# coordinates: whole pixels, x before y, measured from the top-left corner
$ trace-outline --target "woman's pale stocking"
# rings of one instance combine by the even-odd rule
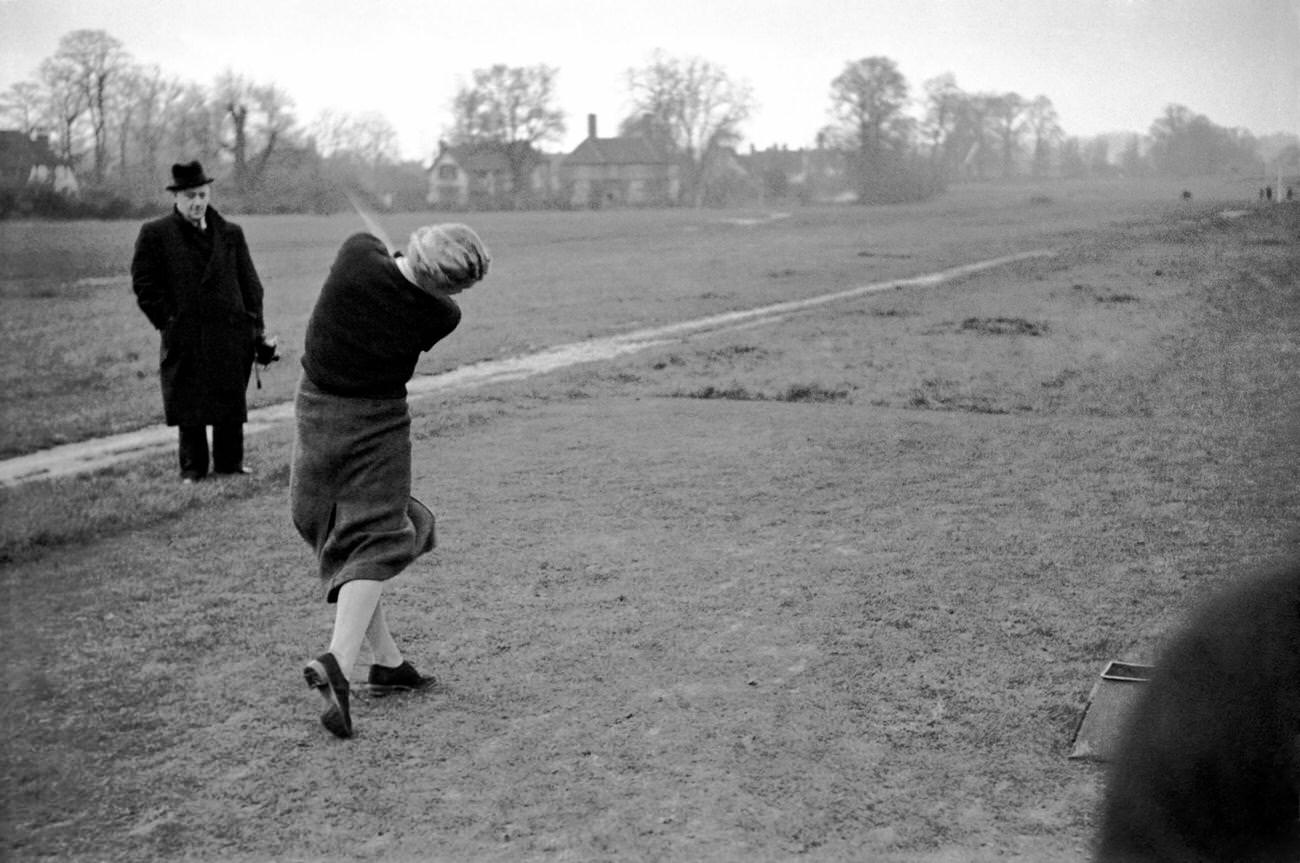
[[[376,580],[353,580],[343,584],[338,593],[334,627],[329,650],[333,654],[344,674],[348,674],[357,662],[363,641],[377,611],[383,588],[383,582]]]
[[[371,649],[372,661],[376,664],[392,668],[400,666],[403,661],[401,651],[393,638],[387,625],[382,605],[380,604],[375,607],[369,626],[366,631],[366,639]]]

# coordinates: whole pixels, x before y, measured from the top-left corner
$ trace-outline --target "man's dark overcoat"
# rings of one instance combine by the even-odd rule
[[[160,372],[165,418],[168,425],[209,425],[242,422],[247,420],[246,390],[253,364],[256,341],[263,332],[263,290],[241,228],[209,207],[206,214],[208,232],[202,232],[174,210],[170,215],[143,224],[137,239],[131,268],[134,291],[141,309],[161,334]]]

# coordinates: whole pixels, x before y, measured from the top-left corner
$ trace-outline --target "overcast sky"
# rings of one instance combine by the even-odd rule
[[[1168,103],[1180,103],[1224,126],[1245,127],[1257,135],[1300,131],[1300,0],[459,0],[0,0],[0,91],[34,76],[39,62],[55,53],[60,37],[75,29],[100,29],[117,38],[137,62],[156,65],[183,81],[208,85],[227,67],[258,83],[275,83],[293,99],[298,120],[307,125],[323,110],[383,113],[398,131],[403,157],[428,160],[449,121],[451,99],[473,70],[501,63],[516,67],[543,63],[558,68],[559,107],[568,114],[568,135],[546,149],[568,152],[585,136],[587,114],[598,114],[600,135],[613,135],[628,110],[626,71],[644,65],[656,47],[673,55],[703,57],[751,86],[759,109],[743,130],[746,146],[808,145],[827,120],[829,82],[852,60],[881,55],[894,59],[918,98],[926,80],[950,71],[964,91],[1009,91],[1052,99],[1067,134],[1085,136],[1114,131],[1146,131]]]

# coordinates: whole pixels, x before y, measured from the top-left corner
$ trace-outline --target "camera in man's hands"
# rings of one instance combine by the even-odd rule
[[[258,337],[255,349],[255,359],[258,364],[265,366],[280,359],[278,351],[278,342],[277,338],[273,336],[268,338],[263,334]]]

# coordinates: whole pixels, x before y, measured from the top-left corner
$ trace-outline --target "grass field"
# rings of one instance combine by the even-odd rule
[[[355,741],[334,741],[319,727],[300,664],[323,648],[331,620],[286,514],[287,428],[250,441],[256,479],[179,487],[169,457],[131,462],[97,475],[1,490],[5,608],[4,856],[17,860],[821,860],[948,861],[1085,859],[1102,778],[1098,765],[1065,759],[1089,687],[1107,659],[1148,660],[1183,611],[1213,585],[1296,550],[1300,495],[1300,207],[1243,207],[1232,189],[1203,184],[1184,202],[1177,187],[963,189],[923,207],[795,210],[773,221],[758,213],[487,214],[470,218],[496,253],[491,279],[465,297],[463,328],[424,360],[425,371],[1047,247],[1057,253],[933,288],[891,292],[415,405],[415,492],[439,513],[440,548],[392,584],[390,620],[412,659],[442,679],[425,699],[357,700]],[[157,421],[153,337],[134,308],[124,272],[135,225],[0,226],[4,246],[5,452]],[[263,404],[289,396],[305,316],[348,219],[248,219],[243,221],[268,290],[268,320],[290,349],[255,398]],[[421,216],[391,217],[390,232],[401,237]],[[15,397],[24,367],[41,381]]]
[[[931,271],[970,260],[975,249],[986,258],[1056,241],[1081,226],[1124,223],[1173,195],[1170,187],[1107,196],[1078,187],[1063,187],[1049,203],[1031,204],[1032,188],[959,191],[943,201],[914,207],[799,209],[787,218],[751,227],[737,222],[770,214],[680,210],[467,215],[497,256],[490,283],[468,301],[479,325],[426,357],[419,370],[430,373],[479,359],[515,355],[541,346],[819,293],[903,274]],[[0,223],[3,368],[0,381],[0,458],[161,421],[157,376],[157,336],[135,306],[128,270],[137,222]],[[283,340],[285,358],[250,395],[253,406],[291,398],[302,334],[317,292],[341,241],[362,226],[350,215],[331,217],[248,217],[241,220],[266,289],[266,325]],[[398,242],[430,215],[401,214],[388,219],[389,234]],[[918,219],[940,218],[948,235],[913,235]]]

